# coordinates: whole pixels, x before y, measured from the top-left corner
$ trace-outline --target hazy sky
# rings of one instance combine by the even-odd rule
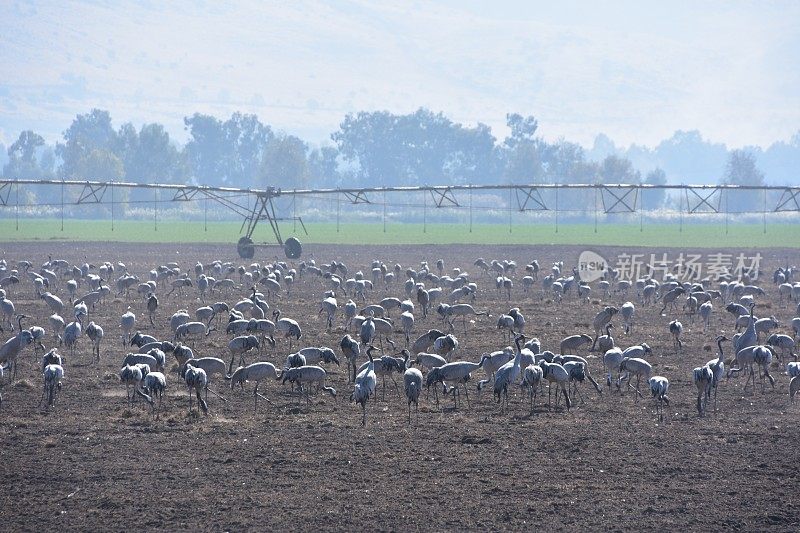
[[[564,138],[587,145],[602,131],[620,144],[654,144],[678,130],[699,129],[706,138],[736,147],[789,139],[800,127],[800,2],[668,1],[559,2],[448,0],[437,2],[286,1],[196,2],[25,2],[0,0],[0,142],[12,142],[21,129],[33,128],[53,142],[77,115],[96,107],[110,110],[116,127],[123,122],[162,122],[175,138],[185,140],[182,117],[197,111],[224,117],[237,110],[258,115],[266,123],[314,142],[324,142],[349,111],[386,109],[400,114],[424,106],[467,124],[488,123],[499,138],[505,135],[504,118],[507,111],[535,115],[546,139]]]

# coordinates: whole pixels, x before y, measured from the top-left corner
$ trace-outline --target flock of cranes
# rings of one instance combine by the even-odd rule
[[[518,267],[513,260],[475,260],[475,276],[461,266],[446,272],[443,260],[404,268],[375,259],[368,267],[353,271],[340,260],[321,265],[313,261],[240,264],[219,261],[182,268],[178,263],[161,264],[146,272],[134,272],[121,262],[77,265],[66,260],[50,258],[40,266],[26,260],[0,261],[0,326],[8,338],[0,348],[0,381],[15,380],[26,373],[23,354],[31,345],[33,353],[44,352],[36,368],[42,383],[41,404],[54,409],[69,364],[81,358],[96,364],[117,361],[119,381],[125,385],[129,405],[144,400],[159,417],[166,391],[175,381],[187,391],[190,414],[195,403],[203,413],[213,412],[207,393],[228,402],[214,382],[227,382],[231,392],[252,386],[253,408],[257,411],[259,399],[276,406],[268,396],[269,383],[279,381],[310,406],[314,393],[328,393],[335,405],[340,401],[329,366],[345,361],[350,402],[360,405],[361,424],[366,426],[369,403],[386,402],[387,379],[401,395],[397,379],[401,377],[409,424],[413,407],[418,419],[422,391],[438,410],[441,396],[452,397],[454,408],[471,407],[470,388],[478,398],[491,386],[500,414],[511,409],[515,391],[533,415],[537,396],[548,389],[548,410],[563,401],[566,411],[587,400],[581,386],[588,380],[597,395],[633,391],[637,403],[648,389],[660,421],[670,403],[670,376],[654,375],[654,352],[645,341],[622,347],[611,331],[619,331],[625,339],[635,339],[638,317],[645,312],[662,325],[676,355],[699,349],[682,338],[685,325],[700,316],[705,337],[717,345],[717,355],[702,366],[686,371],[696,388],[697,415],[704,416],[710,400],[717,411],[717,391],[731,376],[746,373],[745,389],[777,383],[771,369],[788,376],[791,403],[800,387],[800,364],[796,363],[795,340],[800,334],[800,316],[783,323],[774,316],[757,318],[756,306],[779,308],[800,299],[800,282],[795,282],[796,268],[787,266],[773,271],[773,287],[757,285],[758,272],[745,272],[741,279],[723,275],[717,279],[686,281],[671,275],[623,281],[611,269],[595,284],[583,282],[575,269],[566,274],[560,261],[545,270],[535,260],[525,265],[521,293],[514,290]],[[546,316],[571,299],[580,303],[591,332],[574,331],[549,351],[536,336],[546,333]],[[488,340],[474,334],[476,321],[498,331],[498,349],[480,354],[473,347]],[[711,316],[717,306],[730,314],[735,335],[709,332]],[[129,305],[114,323],[101,324],[101,311],[111,300]],[[308,327],[331,341],[329,346],[306,345]],[[28,298],[27,314],[18,313],[16,302]],[[591,374],[601,368],[606,383],[603,388]],[[169,312],[187,301],[198,304],[194,313],[187,307]],[[298,299],[299,285],[314,299]],[[285,316],[279,308],[291,305],[295,316]],[[489,303],[506,299],[500,309],[488,309]],[[166,327],[170,334],[160,339],[152,334]],[[592,293],[600,310],[590,310]],[[554,304],[554,310],[543,311],[545,301]]]

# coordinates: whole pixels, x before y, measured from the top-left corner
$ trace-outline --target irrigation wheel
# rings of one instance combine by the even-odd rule
[[[244,236],[239,239],[237,246],[237,250],[240,257],[244,259],[251,259],[254,257],[255,249],[253,242],[250,238]]]
[[[302,245],[299,240],[293,237],[291,237],[285,240],[284,247],[286,257],[290,259],[296,259],[300,257],[302,253]]]

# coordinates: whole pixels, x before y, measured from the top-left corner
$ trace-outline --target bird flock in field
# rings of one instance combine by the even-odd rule
[[[536,400],[547,388],[548,406],[568,410],[585,401],[582,385],[588,381],[597,394],[633,392],[636,403],[649,391],[660,421],[670,401],[670,376],[653,375],[653,349],[645,342],[620,346],[611,329],[630,340],[635,335],[637,308],[651,309],[676,354],[686,353],[682,321],[700,320],[705,338],[717,346],[717,355],[689,372],[697,394],[691,397],[699,416],[718,408],[717,391],[721,384],[742,372],[746,377],[744,389],[776,385],[775,373],[788,376],[791,403],[800,387],[800,364],[795,353],[800,316],[783,325],[774,316],[756,317],[754,309],[793,306],[800,298],[800,281],[796,267],[777,267],[765,288],[757,285],[758,271],[687,282],[671,274],[627,280],[610,268],[594,283],[582,281],[575,267],[567,274],[561,261],[543,269],[533,260],[518,273],[515,261],[478,259],[469,266],[476,269],[474,276],[456,266],[446,273],[443,260],[405,268],[377,260],[357,272],[337,260],[322,265],[313,261],[240,264],[216,261],[182,270],[176,262],[157,266],[148,272],[131,272],[122,262],[78,265],[51,257],[38,267],[29,261],[0,262],[0,329],[8,338],[0,348],[0,383],[17,380],[24,351],[32,347],[42,385],[41,407],[54,409],[66,378],[67,363],[82,359],[89,364],[116,359],[129,405],[143,400],[158,417],[167,388],[174,383],[188,391],[189,414],[210,413],[208,392],[221,401],[228,401],[213,382],[226,382],[231,392],[251,387],[255,411],[260,400],[275,405],[268,397],[269,384],[278,381],[311,406],[313,394],[329,394],[335,404],[341,398],[328,379],[330,365],[345,363],[349,397],[365,426],[370,402],[385,398],[387,379],[400,391],[396,378],[402,378],[408,422],[412,423],[412,407],[418,421],[421,395],[438,409],[442,399],[452,398],[454,408],[471,405],[470,388],[479,401],[488,387],[502,414],[512,409],[511,401],[534,414]],[[535,335],[544,322],[533,316],[526,319],[519,306],[510,307],[514,298],[538,311],[537,303],[546,299],[558,306],[569,299],[580,302],[594,333],[576,332],[548,350]],[[488,321],[502,339],[494,352],[469,354],[469,335],[476,321]],[[330,346],[305,346],[302,326],[323,320],[325,333],[342,339]],[[315,303],[300,316],[288,317],[279,310],[294,299],[300,285],[313,295]],[[100,325],[98,310],[116,298],[129,306],[115,323]],[[715,307],[729,314],[735,335],[708,332]],[[13,299],[22,294],[40,301],[41,317],[18,313]],[[204,338],[223,338],[228,350],[200,356],[209,349]],[[173,333],[165,340],[146,334],[163,323]],[[200,305],[194,310],[163,311],[188,300]],[[504,302],[502,310],[486,308],[487,293]],[[592,294],[602,307],[598,312],[589,305]],[[624,300],[619,307],[599,303]],[[800,315],[799,303],[792,314]]]

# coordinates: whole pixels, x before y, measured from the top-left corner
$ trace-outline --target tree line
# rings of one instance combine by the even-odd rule
[[[159,123],[144,124],[139,128],[128,122],[115,129],[109,111],[97,109],[78,115],[53,147],[34,131],[23,131],[7,150],[8,158],[2,172],[5,179],[29,179],[110,180],[143,183],[185,183],[246,188],[263,188],[268,185],[284,188],[368,187],[455,184],[617,183],[667,184],[667,176],[661,168],[654,168],[643,176],[628,157],[612,154],[594,162],[580,145],[564,140],[549,143],[540,136],[536,118],[513,113],[505,116],[509,132],[504,139],[497,139],[487,125],[468,126],[453,121],[446,116],[423,108],[404,115],[381,111],[348,114],[331,137],[332,144],[314,148],[300,138],[277,131],[254,115],[235,113],[225,120],[199,113],[183,119],[189,140],[180,146]],[[764,184],[764,178],[751,151],[733,150],[719,182],[738,184]],[[666,200],[662,190],[646,195],[644,208],[659,208]]]

